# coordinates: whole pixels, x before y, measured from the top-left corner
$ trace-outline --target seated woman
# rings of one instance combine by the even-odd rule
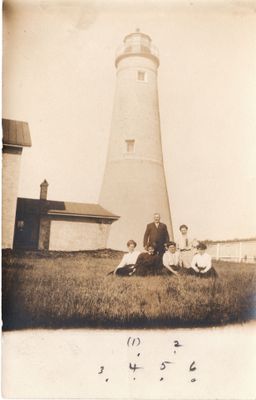
[[[195,275],[200,277],[202,278],[215,277],[215,278],[218,276],[216,270],[212,267],[211,256],[207,253],[206,252],[207,247],[204,243],[200,242],[197,247],[198,251],[198,253],[194,255],[191,266],[195,272]]]
[[[123,257],[121,261],[114,271],[114,274],[120,276],[131,276],[134,272],[134,267],[140,252],[134,250],[136,249],[137,244],[134,240],[130,240],[127,242],[128,252]]]
[[[135,275],[139,276],[156,275],[160,274],[162,265],[161,258],[157,253],[156,255],[155,246],[151,245],[147,245],[147,251],[140,254],[135,265]]]
[[[177,251],[175,242],[169,242],[166,244],[167,250],[163,256],[163,263],[164,267],[166,267],[168,271],[165,271],[172,274],[170,275],[177,275],[180,270],[181,270],[182,264],[182,260],[180,254],[181,253]]]

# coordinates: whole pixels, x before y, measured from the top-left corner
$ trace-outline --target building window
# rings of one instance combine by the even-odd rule
[[[24,221],[22,220],[18,220],[17,223],[17,228],[19,231],[23,231],[24,227]]]
[[[137,79],[138,81],[142,81],[146,82],[146,72],[144,71],[138,70],[137,73]]]
[[[126,152],[129,153],[134,153],[135,140],[126,140]]]

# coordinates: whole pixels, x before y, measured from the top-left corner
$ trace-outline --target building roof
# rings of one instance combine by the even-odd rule
[[[13,120],[7,119],[2,119],[3,135],[3,144],[5,145],[20,146],[26,146],[30,147],[32,145],[31,140],[29,128],[29,126],[27,122]]]
[[[17,207],[17,213],[21,214],[24,213],[36,213],[41,215],[62,216],[76,217],[99,218],[107,219],[112,220],[117,220],[120,216],[115,215],[98,204],[86,203],[78,203],[58,201],[46,200],[40,199],[18,198]]]
[[[98,204],[86,203],[82,203],[64,202],[64,207],[61,209],[56,209],[56,206],[48,211],[48,214],[61,215],[81,215],[95,217],[105,217],[113,219],[118,219],[119,217],[113,214]]]

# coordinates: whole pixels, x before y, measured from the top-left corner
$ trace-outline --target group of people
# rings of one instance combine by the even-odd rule
[[[188,227],[184,224],[180,226],[180,237],[177,243],[170,241],[167,226],[160,222],[160,213],[155,213],[153,222],[147,225],[143,242],[145,252],[140,252],[136,250],[137,243],[132,239],[127,242],[128,251],[123,257],[121,261],[112,273],[118,276],[130,276],[135,275],[140,276],[168,274],[173,275],[183,274],[207,278],[212,277],[216,278],[217,274],[212,264],[211,257],[206,251],[207,247],[205,243],[199,242],[195,239],[191,242],[188,237]]]

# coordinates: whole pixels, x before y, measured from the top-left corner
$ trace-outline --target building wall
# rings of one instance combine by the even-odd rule
[[[3,156],[2,171],[2,248],[12,248],[13,244],[15,221],[17,198],[18,194],[18,190],[20,167],[22,148],[12,148],[6,149],[4,146]]]
[[[107,224],[91,222],[70,221],[52,220],[51,222],[50,233],[49,250],[75,251],[84,250],[93,250],[97,249],[106,248],[107,244],[107,238],[109,230],[111,225]]]
[[[213,258],[222,260],[233,261],[237,262],[242,261],[256,263],[256,240],[244,240],[246,241],[240,240],[242,241],[234,241],[226,242],[212,243],[208,245],[207,251]]]

